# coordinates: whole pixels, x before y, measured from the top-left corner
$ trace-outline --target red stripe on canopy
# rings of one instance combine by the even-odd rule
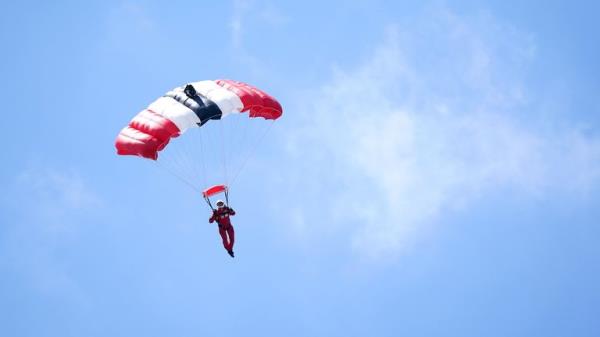
[[[224,79],[226,80],[218,80],[214,81],[219,85],[222,86],[232,92],[240,98],[244,106],[241,112],[249,111],[249,117],[253,118],[256,117],[262,117],[266,119],[278,119],[282,114],[282,108],[279,102],[274,98],[265,92],[257,88],[242,82]]]
[[[146,109],[135,116],[128,126],[121,130],[115,142],[115,146],[119,155],[135,155],[154,160],[158,159],[158,151],[162,150],[169,142],[171,138],[179,136],[180,132],[179,128],[172,122],[161,115]]]

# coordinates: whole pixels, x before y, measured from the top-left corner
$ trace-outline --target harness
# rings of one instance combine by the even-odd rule
[[[231,213],[230,209],[228,207],[226,210],[221,213],[217,213],[215,217],[215,221],[217,222],[219,228],[222,228],[224,225],[221,224],[221,221],[230,217]],[[219,210],[215,211],[218,212],[218,211]],[[231,226],[231,224],[228,225]]]

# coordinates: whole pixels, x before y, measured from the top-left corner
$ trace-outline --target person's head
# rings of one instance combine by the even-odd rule
[[[225,204],[222,200],[218,200],[216,204],[218,208],[222,208],[226,205]]]

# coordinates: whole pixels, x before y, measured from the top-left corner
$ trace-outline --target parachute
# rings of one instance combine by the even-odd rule
[[[245,114],[251,119],[277,120],[282,114],[282,107],[277,100],[265,92],[248,84],[231,80],[207,80],[190,83],[173,89],[157,99],[133,118],[126,127],[121,130],[116,139],[115,145],[118,155],[124,155],[137,156],[156,161],[172,140],[184,134],[189,130],[196,129],[200,130],[205,129],[212,123],[221,123],[229,116]],[[227,197],[228,185],[222,183],[211,186],[200,188],[198,173],[185,175],[174,174],[202,193],[204,198],[209,202],[208,197],[224,192]],[[207,160],[195,155],[187,155],[192,158],[177,159],[178,166],[182,163],[189,166],[190,162]],[[202,142],[199,146],[189,146],[203,148]],[[227,142],[221,139],[216,142]],[[207,164],[202,162],[203,168]],[[213,148],[216,144],[210,144]]]

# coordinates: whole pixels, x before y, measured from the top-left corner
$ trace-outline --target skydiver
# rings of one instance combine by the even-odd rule
[[[213,213],[209,220],[209,223],[217,222],[220,236],[221,236],[224,248],[226,249],[229,255],[233,258],[234,256],[233,248],[235,236],[235,232],[230,220],[230,216],[232,216],[236,214],[234,210],[226,205],[222,200],[218,200],[216,204],[218,209],[212,211]]]

